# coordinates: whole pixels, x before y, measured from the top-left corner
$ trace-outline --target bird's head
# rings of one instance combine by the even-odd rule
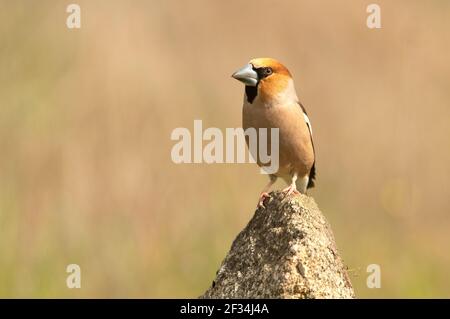
[[[244,83],[248,102],[251,103],[258,97],[263,102],[269,103],[275,99],[286,98],[292,98],[297,99],[291,75],[288,69],[282,64],[276,60],[271,58],[257,58],[251,60],[248,64],[234,73],[232,77]]]

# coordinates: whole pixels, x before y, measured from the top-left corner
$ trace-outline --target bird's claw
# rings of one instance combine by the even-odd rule
[[[285,193],[285,197],[287,197],[292,194],[293,194],[297,195],[301,193],[297,190],[295,185],[291,185],[282,190],[283,193]]]
[[[262,192],[259,199],[258,203],[257,208],[265,208],[264,202],[266,198],[270,199],[272,197],[266,192]]]

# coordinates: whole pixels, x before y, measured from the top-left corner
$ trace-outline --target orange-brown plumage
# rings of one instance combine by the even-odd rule
[[[304,194],[307,188],[313,186],[313,180],[315,176],[315,155],[312,137],[312,128],[303,106],[299,103],[291,74],[287,68],[275,59],[269,58],[258,58],[250,61],[248,65],[237,72],[232,76],[246,84],[243,112],[243,129],[279,128],[279,168],[277,172],[271,175],[270,181],[261,194],[259,205],[261,205],[270,187],[278,177],[284,179],[290,186],[284,190],[289,194],[298,190]],[[268,144],[275,143],[268,138]],[[258,165],[262,165],[258,159]]]
[[[260,97],[262,101],[269,101],[271,97],[284,91],[288,85],[289,80],[292,78],[290,73],[287,68],[280,63],[274,59],[270,58],[257,58],[259,59],[254,59],[249,62],[251,64],[256,68],[263,67],[271,67],[273,70],[273,75],[264,79],[260,81],[258,86]]]

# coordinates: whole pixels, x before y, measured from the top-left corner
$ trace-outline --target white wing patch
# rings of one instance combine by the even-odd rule
[[[311,136],[313,135],[312,130],[312,126],[308,117],[306,113],[303,113],[304,117],[304,119],[307,125],[310,132]]]

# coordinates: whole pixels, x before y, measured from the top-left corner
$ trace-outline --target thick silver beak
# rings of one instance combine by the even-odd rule
[[[253,70],[253,66],[251,64],[247,64],[247,65],[237,71],[233,74],[232,73],[232,77],[240,81],[249,86],[256,86],[258,82],[258,74]]]

